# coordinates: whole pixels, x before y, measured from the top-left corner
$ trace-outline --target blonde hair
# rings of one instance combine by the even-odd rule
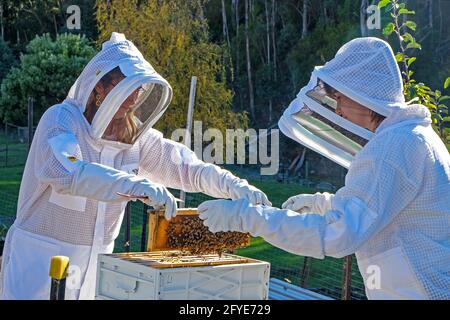
[[[133,143],[136,137],[138,130],[138,128],[134,119],[134,110],[126,113],[125,117],[121,119],[113,119],[110,124],[106,129],[104,134],[109,131],[111,134],[117,141],[129,144]],[[95,87],[88,99],[84,113],[84,115],[89,123],[92,124],[93,119],[99,108],[96,102],[96,97],[98,94]],[[103,76],[98,82],[104,89],[117,78],[121,80],[125,77],[118,66]]]
[[[112,134],[114,135],[117,141],[129,144],[133,144],[135,139],[138,132],[138,128],[134,119],[135,115],[134,114],[134,110],[126,113],[125,117],[121,119],[112,120],[110,125]]]

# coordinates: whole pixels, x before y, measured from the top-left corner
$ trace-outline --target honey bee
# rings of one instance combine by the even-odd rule
[[[194,255],[200,255],[217,253],[220,257],[224,252],[231,252],[247,243],[248,235],[249,234],[237,232],[223,232],[213,233],[206,227],[198,216],[179,216],[173,219],[172,219],[167,229],[168,241],[169,248],[180,249]]]

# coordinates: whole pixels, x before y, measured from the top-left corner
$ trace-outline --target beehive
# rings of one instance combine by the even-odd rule
[[[217,255],[195,255],[191,256],[179,251],[159,251],[157,252],[106,254],[99,255],[97,272],[96,299],[131,300],[210,300],[215,299],[238,300],[264,300],[268,298],[268,285],[270,273],[270,263],[229,254]]]
[[[203,226],[196,209],[178,209],[176,217],[169,221],[164,218],[164,212],[149,210],[147,252],[112,254],[99,254],[97,273],[96,294],[96,299],[123,299],[127,300],[142,299],[151,299],[158,300],[171,299],[196,300],[225,299],[229,300],[233,299],[260,300],[268,298],[268,285],[270,273],[270,263],[226,253],[227,249],[234,249],[219,245],[208,247],[208,253],[188,245],[200,243],[205,240],[205,234],[209,237],[213,237],[220,242],[221,237],[238,237],[237,246],[241,247],[250,244],[250,235],[240,233],[231,233],[213,234]],[[183,238],[183,227],[189,224],[195,221],[195,228],[199,238],[187,245],[180,242],[174,244],[173,236]]]
[[[250,245],[250,235],[237,232],[224,232],[212,233],[204,226],[202,221],[198,216],[197,209],[189,208],[191,209],[179,209],[176,216],[169,221],[164,218],[164,211],[149,210],[149,214],[147,251],[174,250],[180,250],[187,251],[193,254],[206,254],[228,252],[238,248],[244,247]]]

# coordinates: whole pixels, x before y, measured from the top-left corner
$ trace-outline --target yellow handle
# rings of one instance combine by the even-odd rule
[[[65,256],[53,256],[51,259],[50,271],[49,272],[50,277],[59,280],[61,280],[67,277],[67,272],[69,264],[69,258]]]

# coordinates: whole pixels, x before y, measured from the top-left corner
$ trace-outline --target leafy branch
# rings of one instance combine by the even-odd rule
[[[450,99],[450,96],[442,94],[441,90],[433,90],[428,86],[413,79],[414,72],[410,66],[418,59],[409,52],[415,50],[421,50],[422,46],[416,40],[413,35],[417,28],[416,22],[409,20],[400,23],[400,19],[403,15],[407,16],[416,14],[407,8],[405,3],[402,3],[398,0],[382,0],[377,4],[380,9],[384,8],[389,12],[392,19],[383,29],[383,33],[387,38],[394,34],[399,43],[400,50],[395,56],[402,73],[404,84],[404,93],[407,100],[414,101],[425,106],[430,110],[432,117],[433,127],[450,150],[450,120],[449,107],[442,102]],[[448,89],[450,85],[450,76],[445,81],[443,85],[444,90]]]

